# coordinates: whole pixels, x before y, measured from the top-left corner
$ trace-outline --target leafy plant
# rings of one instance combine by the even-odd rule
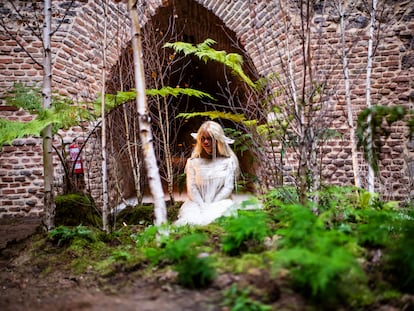
[[[396,287],[405,292],[414,293],[414,212],[410,211],[407,215],[401,215],[401,236],[397,239],[393,239],[386,256],[386,269],[388,277]]]
[[[264,238],[269,234],[268,224],[267,223],[268,219],[266,213],[259,211],[239,211],[237,217],[228,217],[221,220],[221,224],[226,233],[222,238],[222,249],[224,253],[234,256],[249,249],[249,244],[255,246],[263,242]]]
[[[218,119],[223,119],[232,121],[236,123],[242,123],[247,125],[250,124],[255,124],[256,120],[247,120],[245,116],[242,114],[236,114],[229,112],[224,112],[215,110],[213,111],[196,112],[186,113],[179,113],[176,118],[183,118],[187,120],[192,118],[199,117],[207,117],[211,119],[211,120]]]
[[[81,225],[77,225],[79,226],[73,228],[69,228],[65,226],[59,226],[48,233],[48,239],[55,243],[59,246],[64,245],[68,245],[76,238],[84,239],[90,241],[95,241],[91,231],[88,228]]]
[[[210,94],[194,89],[190,88],[186,88],[172,87],[167,86],[159,89],[150,89],[146,90],[146,94],[150,96],[159,96],[163,97],[170,96],[177,97],[181,95],[185,95],[194,97],[199,98],[208,98],[214,101],[214,99]],[[109,111],[110,110],[118,106],[136,99],[136,91],[133,89],[129,91],[118,91],[117,94],[105,94],[105,109]],[[101,101],[101,97],[99,97],[94,104],[95,108],[95,111],[100,112],[102,103]]]
[[[190,288],[200,288],[209,285],[214,279],[216,275],[215,269],[212,265],[212,259],[206,254],[201,252],[199,248],[202,246],[206,239],[206,235],[199,233],[191,233],[177,238],[172,235],[166,236],[161,238],[157,247],[145,247],[143,250],[146,256],[152,264],[172,264],[178,273],[177,282],[183,286]],[[154,241],[156,232],[156,226],[155,229],[147,230],[148,232],[138,238],[139,243],[148,244],[151,240]]]
[[[244,72],[242,67],[243,63],[243,59],[242,56],[236,53],[227,53],[224,51],[218,51],[210,47],[216,43],[213,39],[206,39],[205,41],[196,45],[189,43],[182,42],[166,43],[164,47],[173,49],[177,52],[183,52],[185,56],[193,54],[205,62],[210,61],[215,61],[223,64],[231,70],[233,74],[234,74],[248,85],[253,88],[257,88],[259,86],[251,80]]]
[[[204,257],[200,255],[200,256],[191,255],[178,263],[175,267],[175,269],[178,273],[178,283],[188,288],[202,288],[208,286],[214,280],[216,276],[216,272],[212,264],[212,258],[208,256]]]
[[[223,302],[220,305],[224,307],[228,307],[230,311],[265,311],[272,310],[272,308],[255,300],[250,297],[250,288],[240,289],[234,284],[226,290],[225,289]]]
[[[49,109],[44,109],[41,105],[42,100],[40,90],[36,88],[25,86],[21,84],[16,84],[13,89],[6,98],[7,104],[22,108],[35,115],[33,120],[26,122],[14,121],[0,118],[0,148],[5,144],[11,144],[14,139],[30,136],[41,136],[41,131],[48,125],[53,124],[53,129],[55,134],[59,128],[68,128],[75,125],[84,120],[90,120],[95,117],[85,105],[80,106],[76,105],[70,100],[64,97],[55,95],[52,98],[52,107]]]
[[[280,249],[275,253],[274,262],[276,269],[287,268],[294,285],[305,294],[315,299],[330,301],[337,299],[345,299],[346,288],[356,288],[352,285],[356,283],[363,285],[365,281],[365,275],[357,260],[357,249],[356,239],[340,231],[327,229],[322,221],[306,207],[298,205],[281,205],[275,217],[279,222],[280,229],[276,233],[281,236]]]

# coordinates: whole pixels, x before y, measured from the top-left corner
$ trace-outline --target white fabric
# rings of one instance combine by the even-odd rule
[[[218,157],[214,160],[201,158],[193,158],[188,160],[186,165],[187,185],[187,194],[188,198],[181,207],[176,225],[183,225],[187,224],[194,225],[205,225],[210,223],[222,216],[229,215],[233,209],[234,203],[232,196],[235,180],[235,173],[236,165],[234,159],[230,158]]]

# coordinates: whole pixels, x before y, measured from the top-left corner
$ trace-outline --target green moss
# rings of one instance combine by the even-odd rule
[[[101,217],[96,207],[92,198],[84,194],[66,194],[64,195],[59,195],[55,197],[56,206],[55,225],[58,226],[63,225],[68,226],[72,226],[83,225],[88,226],[101,227],[102,222]]]
[[[217,269],[228,272],[234,274],[240,274],[244,273],[248,270],[254,268],[269,268],[269,264],[272,257],[271,252],[264,252],[259,254],[251,254],[247,253],[239,257],[233,257],[235,256],[228,257],[226,256],[216,257],[215,263]]]
[[[119,228],[126,225],[141,225],[148,226],[154,224],[154,204],[145,204],[134,206],[128,206],[121,211],[116,217],[116,227]],[[177,218],[178,213],[181,206],[183,202],[177,202],[173,205],[167,204],[167,218],[168,222],[173,223]]]

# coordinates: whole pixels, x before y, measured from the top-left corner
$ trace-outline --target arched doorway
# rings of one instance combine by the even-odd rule
[[[148,89],[159,89],[163,87],[171,87],[190,88],[202,91],[211,95],[214,99],[185,96],[169,97],[149,96],[148,100],[153,125],[154,141],[162,179],[166,185],[170,182],[167,176],[172,174],[176,177],[183,173],[185,161],[191,153],[193,140],[190,134],[196,131],[206,117],[177,118],[178,114],[186,113],[218,111],[223,112],[240,113],[248,105],[244,102],[246,87],[222,64],[211,61],[206,62],[195,56],[185,56],[170,49],[163,48],[165,43],[181,41],[193,44],[198,44],[209,38],[217,42],[211,48],[242,55],[246,63],[245,70],[254,80],[257,75],[250,65],[251,63],[238,41],[234,32],[227,28],[221,20],[211,12],[193,0],[182,0],[160,8],[148,21],[143,32],[143,41],[146,81]],[[123,52],[117,65],[113,68],[112,77],[108,86],[108,91],[114,93],[120,90],[126,91],[134,87],[133,66],[133,60],[131,48],[127,47]],[[128,125],[124,122],[126,109],[131,125],[134,121],[134,102],[127,109],[123,107],[111,115],[112,120],[110,124],[120,126],[120,131],[125,131]],[[252,155],[248,150],[241,153],[236,151],[240,161],[241,169],[245,176],[254,174],[254,165],[252,165]],[[129,171],[128,160],[124,153],[117,162],[121,163],[124,171],[120,176],[127,176]],[[238,124],[225,119],[214,119],[226,128],[237,129]],[[126,142],[120,135],[116,135],[116,143],[114,149],[119,151],[124,149]],[[125,184],[123,188],[126,196],[133,193],[131,185],[125,177]],[[173,160],[173,172],[168,171],[168,156]],[[175,190],[180,191],[180,183],[176,180],[174,184]],[[136,131],[136,127],[131,127],[129,132]]]

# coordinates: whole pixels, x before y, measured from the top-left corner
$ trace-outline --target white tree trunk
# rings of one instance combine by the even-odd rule
[[[153,146],[153,140],[152,136],[151,125],[145,91],[145,81],[142,50],[141,33],[137,8],[137,0],[128,0],[128,6],[132,24],[132,41],[134,60],[135,84],[137,95],[137,107],[139,122],[140,137],[142,144],[143,155],[151,193],[154,201],[154,205],[155,225],[161,225],[167,221],[166,207],[162,185]]]
[[[44,179],[44,197],[45,219],[45,224],[48,231],[52,230],[54,227],[55,207],[53,181],[54,176],[53,157],[53,150],[52,146],[53,140],[52,129],[52,125],[48,125],[42,132],[43,142],[43,157]],[[51,0],[44,0],[44,15],[43,33],[44,55],[43,72],[44,72],[42,89],[43,107],[45,109],[51,109],[51,85],[52,81],[51,64],[51,14],[52,16]]]
[[[342,0],[339,0],[338,5],[338,9],[340,17],[341,44],[342,46],[342,60],[344,77],[345,89],[345,95],[347,111],[349,131],[350,135],[351,153],[353,171],[354,179],[354,184],[357,188],[361,186],[359,171],[359,165],[357,153],[357,145],[355,135],[355,129],[353,117],[353,113],[351,100],[351,96],[349,74],[349,70],[347,54],[346,48],[345,31],[345,13],[342,4]]]
[[[105,97],[106,75],[106,55],[107,33],[107,5],[105,1],[103,1],[104,21],[104,36],[102,46],[102,76],[101,99],[102,104],[101,107],[101,116],[102,120],[101,127],[101,137],[102,147],[101,151],[102,165],[102,190],[103,194],[102,217],[102,221],[103,229],[105,232],[109,232],[108,219],[108,211],[109,207],[108,196],[108,187],[107,164],[106,139],[106,129],[105,106]]]
[[[373,41],[375,26],[377,6],[377,0],[372,0],[372,7],[370,11],[370,26],[369,30],[368,51],[367,59],[366,78],[366,103],[368,109],[372,106],[371,99],[371,75],[372,71],[373,51]],[[368,191],[373,194],[375,190],[375,184],[373,162],[373,151],[372,153],[373,144],[372,134],[371,127],[371,115],[369,115],[367,119],[368,126],[367,131],[368,143],[367,147],[368,159]]]

